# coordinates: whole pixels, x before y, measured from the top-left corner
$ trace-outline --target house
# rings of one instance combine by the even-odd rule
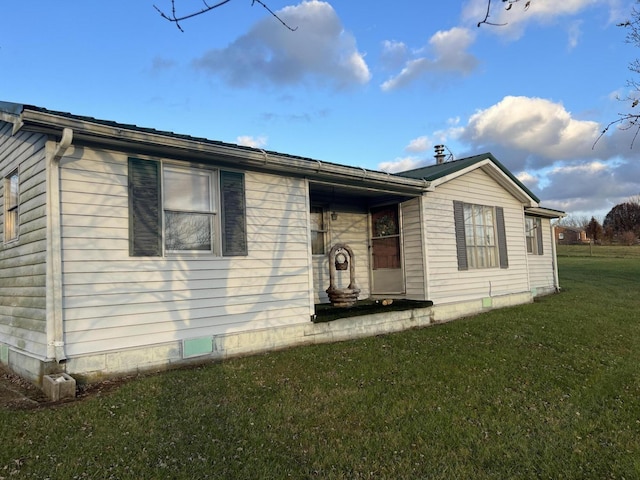
[[[59,373],[89,379],[316,342],[333,341],[446,321],[492,308],[525,303],[559,288],[551,220],[564,213],[541,207],[539,199],[489,153],[398,174],[385,173],[102,120],[20,104],[0,102],[0,363],[40,385],[44,374]],[[314,322],[316,304],[326,302],[331,273],[342,289],[351,281],[359,299],[382,298],[432,301],[433,306],[322,323]],[[328,255],[335,244],[349,246],[331,257],[338,271],[330,269]]]
[[[589,243],[590,239],[588,237],[586,231],[582,228],[557,225],[555,227],[555,236],[557,244],[580,244]]]

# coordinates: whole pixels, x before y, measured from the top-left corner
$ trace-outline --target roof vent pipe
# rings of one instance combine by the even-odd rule
[[[444,163],[445,158],[446,156],[444,152],[446,146],[442,145],[436,145],[434,146],[435,154],[436,164],[440,165],[440,164]]]

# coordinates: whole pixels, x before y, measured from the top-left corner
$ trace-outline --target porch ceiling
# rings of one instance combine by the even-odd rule
[[[310,190],[310,198],[312,203],[321,204],[346,204],[363,207],[369,207],[406,201],[416,197],[416,195],[410,195],[392,191],[381,188],[376,188],[356,186],[337,185],[321,182],[311,181],[309,186]]]

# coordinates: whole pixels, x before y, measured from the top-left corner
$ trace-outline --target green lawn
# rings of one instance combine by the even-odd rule
[[[591,256],[613,258],[635,258],[640,259],[640,245],[629,246],[609,245],[594,245],[585,244],[581,245],[557,245],[557,254],[559,257],[570,256],[576,256],[578,257]]]
[[[27,411],[0,411],[0,478],[103,479],[185,478],[255,479],[310,478],[335,479],[381,478],[386,479],[535,479],[640,479],[640,259],[589,257],[560,257],[559,268],[563,292],[528,305],[505,309],[442,325],[356,341],[299,348],[141,378],[127,383],[115,391],[61,406]]]

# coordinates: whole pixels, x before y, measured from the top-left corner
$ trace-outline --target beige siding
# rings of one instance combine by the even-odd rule
[[[536,255],[528,254],[527,258],[529,266],[530,285],[532,290],[539,290],[541,293],[555,290],[554,268],[553,247],[552,242],[554,241],[549,220],[543,218],[541,221],[543,244],[543,255]]]
[[[356,281],[361,291],[358,299],[367,299],[370,295],[369,258],[368,247],[368,212],[364,209],[358,210],[353,207],[340,209],[339,205],[334,208],[338,215],[337,220],[332,220],[328,214],[327,223],[328,234],[326,250],[328,255],[329,250],[337,243],[345,243],[351,247],[354,253],[356,269]],[[313,265],[314,299],[315,303],[328,303],[329,299],[325,291],[329,286],[329,268],[327,256],[314,255],[312,261]],[[336,280],[339,288],[345,288],[350,284],[349,271],[337,272]]]
[[[410,299],[419,300],[425,300],[425,274],[420,203],[420,199],[416,198],[401,205],[402,219],[402,234],[404,261],[404,266],[406,297]]]
[[[46,137],[39,134],[17,132],[16,136],[11,135],[12,125],[0,121],[0,341],[14,349],[35,357],[44,358],[46,354],[46,315],[45,311],[46,295],[46,176],[45,151]],[[4,244],[4,178],[19,167],[20,187],[19,210],[19,238],[11,243]]]
[[[428,286],[428,298],[436,303],[447,303],[527,291],[529,290],[526,254],[524,238],[524,218],[522,205],[480,168],[439,186],[423,198],[429,267]],[[503,207],[504,211],[509,265],[508,269],[493,268],[489,269],[472,269],[465,271],[458,271],[454,226],[453,207],[454,200],[478,204]]]
[[[127,156],[119,153],[75,148],[61,161],[61,177],[64,307],[67,354],[71,356],[89,353],[145,346],[184,339],[308,322],[310,318],[308,250],[308,219],[305,181],[257,173],[246,173],[247,226],[249,255],[245,257],[225,257],[180,255],[163,257],[129,257],[127,178]]]

